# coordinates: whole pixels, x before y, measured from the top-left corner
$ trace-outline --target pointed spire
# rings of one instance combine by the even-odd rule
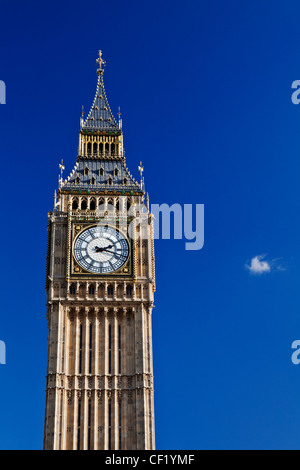
[[[138,169],[140,173],[141,180],[140,181],[140,186],[143,191],[144,188],[144,179],[142,175],[143,175],[144,167],[143,168],[142,163],[141,161],[139,166]]]
[[[110,108],[105,92],[103,78],[105,61],[102,58],[102,51],[99,51],[99,58],[95,61],[98,65],[97,71],[98,79],[95,97],[91,108],[85,120],[82,117],[81,122],[81,130],[118,130],[119,126],[114,117]]]

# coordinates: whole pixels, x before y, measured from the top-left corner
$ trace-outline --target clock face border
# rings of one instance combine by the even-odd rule
[[[100,224],[96,222],[92,223],[90,222],[86,223],[79,221],[73,221],[71,228],[71,232],[70,263],[70,276],[73,278],[89,279],[102,278],[116,278],[133,277],[133,258],[135,258],[135,244],[131,242],[130,238],[125,234],[123,230],[119,228],[117,224],[114,225],[107,223]],[[76,260],[74,253],[74,246],[79,235],[89,228],[97,227],[99,225],[111,228],[121,233],[126,240],[128,245],[128,251],[129,251],[127,259],[123,265],[118,270],[108,273],[95,273],[85,270]]]

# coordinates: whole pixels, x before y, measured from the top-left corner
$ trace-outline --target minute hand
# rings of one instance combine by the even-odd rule
[[[121,254],[114,252],[110,250],[104,249],[103,251],[111,253],[115,255],[120,256],[126,259],[128,257]]]

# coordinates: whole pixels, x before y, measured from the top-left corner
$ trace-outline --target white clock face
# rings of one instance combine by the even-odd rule
[[[79,234],[75,241],[74,248],[74,255],[77,262],[80,266],[91,273],[104,274],[114,272],[123,266],[127,259],[129,254],[129,246],[125,237],[118,231],[111,227],[97,225],[99,226],[90,227]]]

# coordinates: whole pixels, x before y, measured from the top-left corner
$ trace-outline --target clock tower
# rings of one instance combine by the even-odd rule
[[[64,168],[62,161],[58,189],[54,196],[54,208],[48,215],[48,238],[46,283],[47,301],[48,347],[44,440],[44,450],[150,450],[155,448],[153,389],[152,338],[152,313],[155,282],[153,233],[153,218],[149,210],[149,200],[144,188],[142,163],[140,164],[141,182],[135,180],[126,165],[123,147],[122,120],[114,118],[108,103],[103,83],[104,63],[100,50],[97,71],[98,78],[95,97],[87,117],[81,117],[77,163],[66,180],[62,177]]]

